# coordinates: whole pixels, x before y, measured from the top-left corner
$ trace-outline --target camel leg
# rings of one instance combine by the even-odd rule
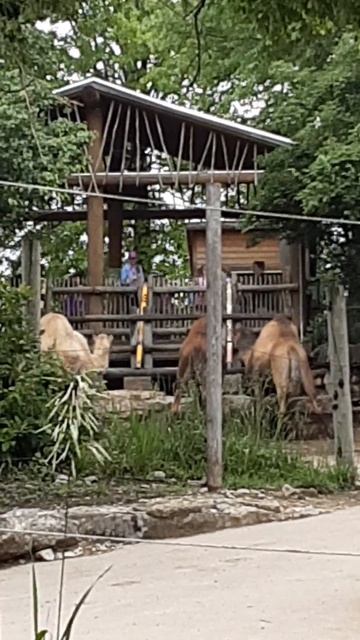
[[[290,370],[291,364],[289,360],[288,364],[285,359],[280,360],[275,354],[271,360],[271,371],[274,383],[276,390],[279,407],[279,412],[282,416],[286,411],[287,400],[289,387],[289,382]]]
[[[189,381],[191,377],[191,366],[190,359],[187,357],[180,359],[176,383],[174,401],[172,405],[171,410],[173,414],[179,414],[180,410],[182,391],[185,386]]]

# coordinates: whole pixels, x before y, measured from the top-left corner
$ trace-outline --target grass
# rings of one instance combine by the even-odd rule
[[[313,487],[325,492],[351,488],[354,481],[353,470],[340,466],[332,467],[326,464],[315,467],[311,462],[304,460],[298,453],[290,452],[283,434],[289,433],[289,420],[280,420],[272,398],[255,402],[248,408],[226,417],[224,427],[224,483],[229,488],[246,487],[250,488],[279,487],[286,483],[296,487]],[[128,476],[146,478],[159,470],[164,472],[167,478],[173,478],[181,484],[189,480],[201,480],[206,475],[206,441],[204,419],[198,407],[194,405],[177,420],[167,413],[150,414],[143,418],[135,415],[125,421],[114,415],[109,417],[104,431],[102,444],[111,454],[112,459],[103,471],[108,478]]]
[[[18,506],[48,506],[63,505],[65,500],[69,505],[132,502],[142,497],[175,494],[182,491],[189,480],[203,481],[206,475],[206,435],[203,415],[194,402],[191,407],[177,420],[168,412],[149,414],[143,417],[135,414],[124,420],[114,413],[106,415],[101,431],[97,436],[100,445],[111,455],[105,466],[99,463],[84,442],[78,462],[78,476],[63,484],[54,483],[55,477],[50,465],[38,458],[36,463],[29,466],[1,469],[2,491],[0,498],[0,510]],[[280,421],[273,399],[258,396],[249,407],[225,417],[223,445],[224,473],[224,485],[228,488],[279,488],[285,484],[303,488],[313,487],[325,493],[349,489],[354,485],[354,471],[346,467],[324,464],[315,466],[292,449],[287,438],[292,426],[292,417]],[[167,482],[155,482],[154,471],[163,471]],[[84,480],[89,476],[96,476],[96,482],[90,483]]]

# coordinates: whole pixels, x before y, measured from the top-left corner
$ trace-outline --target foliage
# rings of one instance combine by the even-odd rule
[[[278,422],[273,406],[258,399],[251,408],[241,411],[235,416],[227,416],[224,428],[224,479],[226,487],[279,487],[285,483],[305,487],[314,486],[321,490],[328,491],[351,486],[353,479],[351,470],[340,467],[332,468],[325,466],[316,468],[291,451],[290,447],[284,443],[282,427]],[[114,415],[105,428],[103,438],[104,447],[112,452],[112,460],[100,473],[114,479],[126,476],[136,479],[151,477],[154,471],[160,470],[180,482],[204,478],[206,459],[205,453],[206,441],[203,417],[198,408],[194,407],[176,421],[168,414],[154,415],[150,414],[144,418],[134,415],[128,420],[122,420]],[[83,461],[85,470],[87,466],[85,457]]]
[[[3,92],[0,96],[0,173],[1,179],[35,185],[60,186],[72,171],[81,170],[84,164],[83,145],[90,137],[84,126],[76,126],[65,117],[53,121],[47,122],[48,111],[54,106],[54,100],[51,95],[51,86],[47,81],[39,80],[33,82],[26,90],[22,90],[23,80],[20,71],[0,72],[0,81]],[[33,208],[49,207],[57,197],[49,191],[30,190],[8,187],[0,189],[0,206],[3,234],[12,237],[15,232],[22,229],[28,217],[28,211]]]
[[[84,592],[75,606],[71,615],[65,627],[63,633],[58,627],[56,640],[70,640],[72,634],[73,626],[82,607],[98,582],[110,571],[111,567],[106,568]],[[46,637],[51,634],[48,630],[39,630],[39,593],[35,568],[34,563],[32,566],[32,587],[33,609],[34,640],[46,640]],[[58,597],[58,621],[61,617],[64,588],[64,582],[61,580]],[[62,578],[65,560],[63,556],[62,565]]]
[[[55,471],[60,467],[70,468],[75,477],[79,461],[85,451],[101,465],[109,456],[97,440],[100,427],[99,407],[102,396],[97,378],[92,379],[89,375],[73,376],[65,371],[60,362],[50,354],[40,354],[36,339],[26,324],[25,307],[30,294],[27,289],[15,289],[0,281],[0,449],[1,457],[15,463],[20,459],[30,460],[34,454],[42,455]]]
[[[265,106],[256,121],[259,125],[279,131],[293,138],[296,143],[291,149],[274,151],[266,160],[266,172],[255,204],[261,209],[304,215],[304,222],[286,220],[285,222],[271,221],[272,227],[277,226],[286,236],[307,241],[311,249],[321,259],[323,271],[343,272],[348,283],[356,283],[358,276],[356,256],[360,240],[357,228],[344,227],[336,228],[332,225],[308,223],[306,219],[314,215],[339,219],[357,219],[360,200],[359,183],[357,177],[360,167],[360,143],[357,108],[357,88],[360,78],[359,41],[357,33],[347,31],[326,42],[326,55],[319,56],[316,65],[300,59],[297,65],[280,62],[269,66],[269,86],[264,96]],[[262,220],[260,224],[263,228],[267,224]]]
[[[43,229],[41,235],[41,248],[44,261],[46,264],[47,275],[50,279],[63,278],[72,274],[80,275],[86,272],[87,256],[87,247],[86,224],[81,222],[69,222],[56,225],[47,224]]]
[[[161,0],[85,0],[81,3],[21,2],[21,20],[15,20],[20,3],[7,1],[2,16],[12,34],[12,46],[26,51],[26,55],[5,55],[11,49],[5,31],[2,39],[6,64],[1,72],[0,123],[4,136],[0,140],[3,151],[0,173],[10,178],[61,184],[68,173],[77,169],[82,151],[83,135],[65,121],[46,127],[43,119],[35,118],[35,113],[44,113],[43,100],[50,95],[52,87],[69,79],[74,73],[82,76],[91,73],[161,97],[236,117],[236,106],[243,107],[243,119],[248,119],[252,108],[262,111],[253,123],[292,137],[298,142],[292,150],[271,153],[267,162],[267,176],[259,195],[259,207],[279,211],[352,217],[358,209],[359,134],[356,119],[359,60],[358,52],[359,14],[354,0],[339,3],[334,0],[292,1],[275,0],[271,3],[237,1],[181,0],[165,3]],[[169,275],[179,267],[185,271],[186,242],[177,224],[151,224],[150,233],[142,233],[140,223],[136,230],[143,256],[144,266],[148,269],[155,255],[150,242],[156,238],[157,254],[165,256],[160,268]],[[47,242],[48,257],[56,275],[63,275],[67,248],[73,256],[68,268],[83,261],[85,251],[81,243],[77,257],[79,231],[75,226],[67,232],[56,230],[53,243]],[[344,268],[342,251],[332,252],[338,241],[329,230],[295,222],[281,227],[284,233],[303,238],[310,232],[320,254],[327,250],[327,258]],[[12,220],[23,220],[27,206],[48,205],[48,197],[37,193],[6,191],[0,191],[0,208]],[[350,247],[350,258],[356,254],[358,242],[354,233],[344,233],[344,243]],[[33,22],[46,14],[50,20],[46,34]],[[57,32],[54,21],[67,16],[66,29]],[[38,123],[29,128],[29,112]],[[36,139],[40,140],[45,162],[40,155]],[[173,259],[177,251],[180,256],[178,263]],[[168,244],[173,248],[173,255],[169,255]],[[62,250],[61,235],[66,241]]]
[[[77,467],[86,450],[101,465],[110,459],[109,455],[96,439],[98,435],[100,426],[99,404],[103,396],[97,388],[96,383],[88,374],[72,376],[67,386],[53,397],[48,404],[49,415],[47,424],[40,430],[48,435],[51,450],[46,461],[51,463],[53,470],[63,467],[70,468],[73,476],[77,476]]]
[[[27,289],[13,289],[0,280],[0,450],[1,458],[8,458],[15,462],[17,458],[25,458],[29,459],[46,445],[46,439],[37,432],[48,421],[47,401],[63,386],[65,375],[58,362],[51,358],[41,358],[35,339],[24,318],[26,302],[30,294]]]

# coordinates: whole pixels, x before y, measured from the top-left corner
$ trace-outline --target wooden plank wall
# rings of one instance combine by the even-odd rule
[[[280,270],[282,266],[280,255],[280,240],[276,237],[269,237],[251,247],[251,236],[243,234],[236,230],[231,230],[223,229],[222,234],[222,265],[224,270],[230,270],[251,269],[254,261],[264,261],[266,270]],[[194,275],[206,261],[206,255],[205,232],[202,230],[189,230],[189,241]]]

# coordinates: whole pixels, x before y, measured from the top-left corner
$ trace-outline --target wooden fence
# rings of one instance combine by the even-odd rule
[[[138,293],[137,288],[120,286],[117,280],[107,279],[104,285],[99,287],[91,287],[79,278],[69,278],[65,280],[53,282],[48,300],[48,309],[56,310],[66,315],[74,327],[85,335],[89,336],[99,329],[114,336],[112,351],[112,364],[119,368],[134,368],[135,334],[137,323],[141,320],[145,320],[147,329],[144,342],[144,351],[148,368],[176,368],[180,346],[192,322],[206,313],[206,290],[191,279],[168,280],[160,276],[150,276],[148,280],[149,288],[149,304],[146,312],[142,317],[138,312]],[[257,277],[253,272],[234,272],[231,277],[232,289],[232,313],[226,316],[224,302],[224,318],[229,318],[258,330],[277,313],[289,313],[292,305],[292,299],[298,290],[298,285],[284,281],[282,271],[264,272]],[[89,315],[89,298],[94,295],[100,296],[102,301],[102,313],[97,315]]]

